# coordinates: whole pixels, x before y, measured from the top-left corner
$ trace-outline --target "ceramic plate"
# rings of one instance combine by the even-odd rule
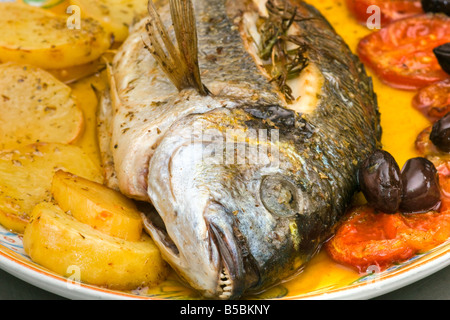
[[[69,279],[64,278],[32,262],[29,257],[25,254],[21,236],[7,231],[0,226],[0,268],[25,281],[42,289],[70,299],[196,299],[200,298],[197,294],[182,285],[174,274],[170,275],[168,279],[155,288],[139,288],[133,291],[125,292],[114,291],[89,285],[76,283]],[[374,273],[341,285],[323,288],[310,292],[300,294],[292,290],[289,286],[281,284],[256,297],[260,299],[367,299],[382,295],[424,278],[450,265],[450,239],[449,241],[424,254],[418,255],[403,263],[392,267],[381,273]],[[395,99],[392,103],[396,106],[395,111],[408,121],[410,116],[404,117],[399,109],[405,100],[409,109],[409,95],[403,95],[400,104]],[[393,95],[391,91],[387,91],[379,96],[390,101],[383,100],[381,105],[387,105],[383,111],[388,112]],[[391,112],[387,114],[398,120],[398,115]],[[406,132],[414,134],[415,130],[403,130]],[[346,16],[347,12],[341,13],[338,17]],[[375,85],[378,89],[381,85],[375,81]],[[387,134],[395,134],[399,131],[392,131]],[[398,146],[394,144],[389,146],[394,149]],[[348,38],[353,41],[354,33]],[[396,130],[398,130],[398,126],[390,126]],[[354,28],[362,28],[354,24]],[[0,0],[2,2],[15,0]],[[333,19],[337,26],[340,24]],[[396,91],[395,96],[400,95]]]
[[[168,279],[156,288],[141,288],[128,292],[115,291],[75,282],[69,278],[62,277],[32,262],[23,249],[22,236],[9,232],[0,226],[0,268],[29,283],[42,289],[69,299],[183,299],[199,299],[198,295],[185,287],[178,281],[175,275],[171,275]],[[333,289],[324,289],[299,295],[294,292],[290,292],[286,287],[281,284],[254,298],[266,299],[367,299],[382,295],[412,283],[430,275],[450,265],[450,240],[432,250],[423,254],[417,255],[402,264],[396,265],[380,273],[375,273],[360,278],[347,285]]]

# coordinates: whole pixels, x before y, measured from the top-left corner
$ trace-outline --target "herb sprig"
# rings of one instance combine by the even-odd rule
[[[295,99],[292,94],[292,89],[287,85],[287,81],[296,77],[308,66],[308,60],[306,56],[306,46],[301,40],[299,36],[289,34],[289,30],[294,22],[299,20],[297,18],[297,8],[288,5],[287,1],[283,0],[279,1],[273,0],[268,0],[266,5],[269,14],[267,18],[263,18],[263,23],[259,26],[259,31],[261,35],[261,41],[259,51],[259,57],[265,62],[264,66],[271,77],[271,82],[275,82],[286,98],[287,102],[290,103]]]

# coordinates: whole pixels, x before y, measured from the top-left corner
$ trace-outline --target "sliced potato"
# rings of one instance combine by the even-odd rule
[[[84,119],[83,114],[72,94],[72,90],[47,72],[33,66],[7,63],[0,66],[0,149],[10,149],[41,141],[63,143],[70,143],[74,141],[82,134],[84,126]]]
[[[21,63],[34,65],[46,69],[54,69],[65,68],[77,65],[82,65],[97,59],[111,46],[111,34],[104,30],[100,23],[92,19],[80,19],[80,29],[69,29],[67,25],[69,17],[54,14],[46,10],[28,5],[12,2],[0,2],[0,48],[0,61],[5,62],[11,61]]]
[[[127,37],[129,33],[129,29],[131,25],[148,15],[147,7],[148,3],[148,0],[70,0],[71,3],[80,7],[82,15],[90,17],[99,21],[105,29],[113,33],[116,42],[123,42]]]
[[[71,215],[78,220],[102,232],[130,241],[137,241],[141,238],[143,226],[142,220],[134,202],[122,195],[122,194],[103,185],[60,170],[54,175],[52,186],[52,195],[58,205],[66,212],[70,211]]]
[[[51,186],[53,177],[55,172],[61,169],[100,183],[103,182],[103,175],[101,170],[81,148],[76,146],[53,143],[40,143],[27,146],[16,150],[0,152],[0,224],[9,229],[22,234],[29,220],[29,216],[35,205],[45,200],[51,199]]]
[[[87,225],[64,213],[60,207],[47,202],[37,205],[33,211],[31,220],[25,231],[23,242],[25,251],[33,261],[63,276],[72,276],[73,270],[79,270],[80,282],[121,290],[130,290],[142,286],[153,286],[166,278],[168,272],[168,268],[161,256],[159,251],[150,237],[143,233],[140,241],[132,242],[109,236]]]

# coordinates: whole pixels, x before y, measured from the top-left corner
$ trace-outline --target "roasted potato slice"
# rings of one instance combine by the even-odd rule
[[[53,143],[40,143],[27,146],[19,149],[0,152],[0,224],[9,229],[22,234],[29,220],[29,216],[35,205],[45,200],[51,200],[51,186],[53,177],[56,171],[60,169],[71,172],[83,177],[100,183],[103,182],[103,175],[101,170],[81,148],[77,146]]]
[[[97,59],[111,46],[111,34],[106,31],[98,21],[89,18],[80,20],[80,28],[68,29],[68,16],[57,15],[43,9],[19,3],[9,2],[0,2],[0,48],[0,61],[5,62],[11,61],[21,63],[34,65],[46,69],[54,69],[65,68],[77,65],[82,65]]]
[[[52,195],[57,204],[66,212],[70,211],[71,215],[78,220],[102,232],[130,241],[137,241],[141,238],[143,226],[142,220],[140,214],[133,201],[127,198],[120,193],[103,185],[60,170],[54,175],[52,186]]]
[[[123,42],[127,37],[129,33],[129,29],[131,25],[148,15],[147,7],[148,3],[148,0],[70,0],[71,3],[80,7],[82,15],[90,17],[99,21],[105,29],[113,33],[116,42]]]
[[[72,90],[47,72],[34,66],[11,63],[0,64],[0,149],[10,149],[41,141],[43,142],[72,143],[83,133],[84,121],[83,113],[72,95]]]
[[[142,286],[153,286],[166,278],[168,272],[168,268],[156,246],[149,236],[143,233],[140,241],[132,242],[107,235],[79,221],[65,213],[55,204],[44,202],[34,208],[30,222],[25,231],[23,242],[25,251],[33,261],[63,276],[72,276],[73,271],[77,270],[81,282],[120,290],[130,290]]]

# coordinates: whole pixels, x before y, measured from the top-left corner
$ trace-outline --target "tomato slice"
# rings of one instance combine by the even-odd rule
[[[380,19],[381,27],[386,26],[388,23],[415,15],[424,14],[420,0],[347,0],[347,6],[349,10],[360,24],[366,24],[369,18],[374,14],[371,10],[367,13],[369,6],[375,5],[380,8]]]
[[[376,213],[374,209],[368,206],[362,206],[351,209],[348,217],[338,229],[334,237],[329,240],[325,245],[327,252],[335,261],[354,268],[363,274],[370,266],[377,266],[381,271],[394,264],[407,260],[417,253],[428,250],[446,241],[450,236],[450,211],[433,212],[411,215]]]
[[[437,121],[449,112],[450,112],[450,77],[449,79],[432,84],[421,89],[418,92],[414,97],[412,103],[413,107],[420,111],[428,119],[432,122]]]
[[[365,37],[359,42],[357,50],[361,60],[375,72],[383,82],[393,87],[408,90],[415,90],[450,77],[442,69],[433,53],[433,49],[445,43],[450,42],[450,17],[439,14],[425,14],[396,21],[376,32],[372,33]]]
[[[434,161],[439,177],[439,181],[442,195],[441,208],[442,211],[450,210],[450,160],[446,160],[441,158],[436,158]]]

